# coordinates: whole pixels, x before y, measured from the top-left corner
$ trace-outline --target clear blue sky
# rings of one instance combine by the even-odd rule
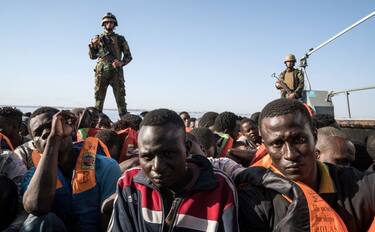
[[[148,109],[167,107],[175,110],[204,111],[212,110],[219,111],[229,110],[238,113],[248,113],[259,111],[267,102],[278,97],[279,93],[274,88],[274,80],[269,76],[274,72],[279,73],[284,67],[282,60],[287,53],[293,53],[300,58],[309,48],[314,47],[364,16],[375,10],[375,1],[364,0],[310,1],[226,1],[222,0],[158,1],[4,1],[0,10],[0,20],[3,26],[0,38],[1,90],[0,105],[25,105],[88,106],[94,104],[93,90],[95,61],[89,59],[87,46],[91,37],[102,32],[100,24],[101,18],[107,11],[114,13],[119,21],[117,32],[124,35],[128,41],[134,59],[125,69],[127,100],[129,109]],[[313,55],[309,60],[308,73],[314,89],[338,90],[375,84],[375,17]],[[353,117],[375,117],[375,90],[351,94]],[[341,96],[334,98],[337,116],[346,116],[345,97]],[[105,108],[115,108],[115,103],[111,88],[108,88]]]

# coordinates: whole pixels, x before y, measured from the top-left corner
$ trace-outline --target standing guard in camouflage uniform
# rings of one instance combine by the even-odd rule
[[[91,59],[99,59],[95,68],[95,100],[96,102],[95,107],[101,112],[102,112],[108,84],[112,86],[120,117],[127,113],[127,109],[125,99],[125,91],[123,69],[122,67],[128,64],[132,59],[128,44],[124,37],[113,32],[115,28],[118,25],[116,17],[112,13],[108,13],[102,17],[102,25],[105,30],[103,33],[94,37],[89,45],[89,55]]]
[[[281,91],[281,97],[285,98],[296,99],[300,99],[302,96],[302,92],[304,89],[304,76],[302,71],[294,68],[296,60],[295,56],[292,54],[290,54],[285,57],[284,62],[286,66],[286,70],[280,73],[279,77],[281,80],[276,82],[275,87]],[[284,88],[282,83],[279,82],[283,81],[288,89],[290,89],[288,91]]]

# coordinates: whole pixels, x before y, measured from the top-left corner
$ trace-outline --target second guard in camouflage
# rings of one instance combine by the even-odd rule
[[[101,112],[102,112],[108,86],[108,84],[112,86],[120,118],[127,113],[127,105],[125,99],[126,94],[125,89],[125,84],[123,70],[123,66],[127,65],[132,59],[132,58],[128,44],[124,37],[124,36],[114,33],[114,29],[118,25],[116,17],[111,13],[106,13],[102,19],[102,26],[105,28],[103,33],[92,38],[89,47],[89,55],[91,59],[98,59],[95,69],[95,107]]]

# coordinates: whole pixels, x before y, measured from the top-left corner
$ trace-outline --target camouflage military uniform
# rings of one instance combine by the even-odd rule
[[[289,86],[288,83],[286,83],[292,92],[296,94],[296,99],[298,99],[302,97],[302,93],[304,89],[304,76],[302,71],[298,69],[294,69],[293,72],[293,86]],[[279,78],[285,82],[285,75],[287,71],[285,69],[284,71],[280,73],[280,74]],[[287,98],[287,92],[283,90],[281,90],[281,97],[285,98],[286,96]]]
[[[112,86],[118,109],[120,117],[121,116],[127,113],[127,109],[125,99],[125,90],[123,70],[122,67],[116,68],[112,67],[112,62],[116,59],[123,62],[124,66],[130,62],[132,58],[127,42],[124,37],[113,32],[111,33],[105,32],[99,35],[100,42],[98,46],[89,45],[89,55],[91,59],[99,59],[95,68],[95,98],[96,102],[95,107],[101,112],[102,112],[108,84]]]

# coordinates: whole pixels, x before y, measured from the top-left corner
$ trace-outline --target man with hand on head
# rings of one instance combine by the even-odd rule
[[[37,150],[33,151],[32,158],[35,167],[30,169],[26,174],[22,184],[24,194],[23,201],[25,210],[30,214],[21,231],[44,231],[48,228],[53,228],[57,231],[98,231],[107,227],[109,217],[100,213],[101,206],[106,199],[115,192],[116,183],[121,174],[120,169],[116,161],[108,157],[108,149],[96,138],[90,137],[79,143],[72,144],[72,133],[76,118],[71,112],[58,110],[50,107],[41,107],[34,111],[30,118],[30,134]]]

